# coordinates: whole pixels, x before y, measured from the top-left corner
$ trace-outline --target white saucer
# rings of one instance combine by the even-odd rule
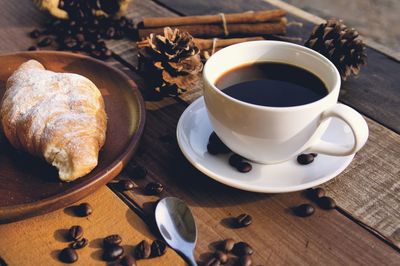
[[[229,165],[228,161],[229,155],[212,155],[207,152],[207,148],[208,138],[213,131],[206,112],[203,96],[190,105],[180,117],[177,128],[177,138],[179,146],[186,158],[200,171],[219,182],[239,189],[256,192],[271,193],[281,193],[302,190],[319,185],[330,180],[342,172],[351,162],[354,156],[337,157],[319,154],[311,164],[307,165],[298,165],[296,158],[279,164],[267,165],[252,163],[253,169],[248,173],[241,173]],[[338,119],[333,118],[327,130],[324,134],[322,138],[336,143],[351,144],[353,141],[353,136],[351,130],[345,123]]]

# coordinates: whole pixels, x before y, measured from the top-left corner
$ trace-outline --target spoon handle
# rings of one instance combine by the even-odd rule
[[[184,257],[186,261],[189,265],[190,266],[198,266],[197,262],[196,261],[192,252],[186,254],[182,254]]]

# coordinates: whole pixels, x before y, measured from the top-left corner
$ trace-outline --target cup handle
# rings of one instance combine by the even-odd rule
[[[353,154],[360,150],[364,145],[367,141],[369,132],[367,123],[363,117],[355,110],[343,104],[336,104],[336,105],[327,110],[323,112],[321,118],[321,122],[313,136],[322,136],[323,131],[325,131],[326,127],[326,123],[329,123],[330,118],[334,117],[338,118],[342,120],[349,125],[352,131],[354,138],[354,142],[352,146],[346,145],[342,145],[335,143],[325,141],[318,139],[311,144],[307,150],[307,152],[312,152],[336,156],[345,156]]]

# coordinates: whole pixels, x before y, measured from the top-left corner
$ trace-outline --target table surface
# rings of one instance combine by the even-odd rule
[[[158,199],[167,196],[180,197],[189,204],[196,218],[199,235],[195,255],[197,261],[205,261],[213,252],[217,241],[230,237],[238,241],[245,241],[251,244],[255,250],[253,257],[254,265],[312,264],[333,265],[400,265],[400,100],[399,81],[400,65],[394,56],[372,48],[368,48],[369,63],[357,78],[351,78],[342,85],[340,101],[356,109],[366,117],[370,131],[369,140],[347,169],[332,181],[322,186],[338,205],[336,209],[329,211],[318,209],[313,216],[306,218],[295,217],[290,211],[291,207],[308,202],[303,192],[280,194],[260,194],[241,191],[219,184],[198,171],[184,158],[176,142],[175,132],[178,119],[187,106],[201,95],[201,85],[176,98],[166,98],[160,101],[146,101],[147,124],[140,148],[130,163],[144,166],[149,172],[144,180],[134,180],[136,186],[134,190],[122,193],[114,189],[112,184],[99,190],[86,199],[100,205],[99,210],[104,216],[96,216],[86,221],[88,227],[99,224],[95,232],[104,232],[117,226],[123,235],[133,231],[140,231],[135,238],[126,237],[132,246],[140,238],[154,238],[137,217],[148,217]],[[323,20],[278,0],[227,0],[223,1],[167,0],[152,1],[133,1],[126,14],[137,22],[148,16],[176,16],[267,9],[279,7],[289,11],[288,20],[303,23],[303,27],[289,27],[289,35],[305,39],[314,25]],[[28,259],[40,257],[42,263],[56,264],[54,249],[59,238],[56,233],[38,236],[32,228],[53,228],[61,218],[60,228],[76,222],[72,216],[60,214],[66,211],[59,211],[12,224],[0,225],[0,256],[10,265],[32,265]],[[44,21],[47,17],[34,7],[30,0],[20,0],[17,5],[14,1],[0,1],[0,52],[22,51],[34,43],[26,34]],[[129,40],[107,42],[115,54],[108,63],[124,71],[143,89],[145,85],[139,74],[135,71],[137,50],[134,42]],[[247,228],[233,229],[226,224],[229,219],[242,213],[250,213],[254,219],[253,224]],[[138,265],[178,265],[183,263],[175,253],[171,252],[165,257],[148,261],[140,261]],[[142,193],[144,186],[151,181],[159,181],[167,187],[160,196],[147,196]],[[94,250],[91,256],[79,262],[89,265],[103,264]],[[22,257],[20,250],[28,247],[31,242],[43,247],[29,249]],[[131,177],[124,172],[115,179]],[[108,215],[113,219],[104,219]],[[26,259],[15,259],[19,256]]]

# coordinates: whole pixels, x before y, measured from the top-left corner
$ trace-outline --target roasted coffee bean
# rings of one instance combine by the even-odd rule
[[[214,149],[218,152],[216,153],[223,153],[221,154],[229,153],[230,151],[230,150],[220,139],[216,134],[214,131],[210,136],[209,138],[209,142],[208,144],[212,146],[210,148]]]
[[[145,193],[148,195],[157,195],[161,193],[163,191],[164,187],[161,183],[157,182],[151,182],[147,184],[145,188]]]
[[[77,206],[76,210],[76,214],[79,216],[84,217],[89,216],[93,211],[93,210],[90,204],[86,203],[81,203],[81,204]]]
[[[241,162],[242,162],[244,158],[241,156],[237,154],[232,154],[229,159],[229,164],[234,167],[235,167]]]
[[[216,251],[214,255],[214,257],[218,259],[222,264],[225,264],[228,260],[228,255],[224,252],[220,251]]]
[[[123,247],[122,247],[118,245],[114,245],[106,248],[103,253],[103,260],[108,261],[114,261],[121,257],[123,255],[124,251]]]
[[[325,190],[322,188],[316,188],[312,189],[308,189],[306,192],[307,194],[307,197],[311,199],[312,200],[316,200],[324,196],[325,196]]]
[[[252,265],[252,261],[251,256],[247,255],[240,257],[239,261],[239,265],[242,266],[250,266]]]
[[[86,247],[88,243],[88,239],[87,238],[84,238],[77,240],[71,243],[70,247],[74,249],[80,249]]]
[[[118,245],[122,242],[122,240],[121,236],[117,234],[113,234],[108,236],[103,239],[103,246],[106,248],[111,246]]]
[[[76,225],[72,226],[69,230],[69,238],[72,240],[79,240],[83,235],[83,229],[82,227],[78,225]]]
[[[250,163],[242,161],[243,162],[239,162],[236,166],[236,169],[240,172],[245,173],[250,172],[252,169],[252,165]]]
[[[336,202],[332,198],[325,196],[321,197],[317,200],[317,202],[318,206],[322,208],[327,210],[336,208]]]
[[[220,266],[221,264],[221,263],[218,258],[212,257],[214,258],[212,258],[208,261],[206,262],[205,266]]]
[[[85,40],[85,36],[81,33],[77,33],[79,34],[76,34],[75,38],[78,42],[83,43]]]
[[[297,162],[302,165],[306,165],[312,163],[314,160],[314,156],[311,154],[300,154],[297,158]]]
[[[318,154],[316,153],[310,153],[314,158],[318,156]]]
[[[232,238],[228,238],[223,241],[222,248],[223,251],[228,252],[232,251],[233,248],[235,244],[235,242]]]
[[[35,51],[40,49],[36,46],[30,46],[28,49],[28,51]]]
[[[65,248],[59,253],[59,257],[60,261],[64,262],[65,263],[72,263],[78,260],[78,255],[76,251],[74,249],[70,248]]]
[[[245,227],[249,226],[252,222],[252,216],[248,214],[244,213],[242,214],[241,214],[237,217],[236,218],[236,226],[241,227]]]
[[[68,26],[71,28],[75,27],[77,24],[78,23],[74,20],[70,20],[68,23]]]
[[[31,31],[29,35],[30,35],[30,37],[35,39],[39,37],[41,34],[39,30],[37,29],[33,29],[35,30]]]
[[[114,39],[118,39],[117,40],[124,38],[125,33],[124,32],[123,30],[116,30],[115,34],[114,35]]]
[[[109,39],[110,39],[114,37],[115,33],[116,32],[114,27],[110,27],[106,30],[105,37]]]
[[[166,244],[162,241],[157,239],[156,241],[155,239],[151,245],[151,257],[158,257],[164,255],[166,252],[167,248]]]
[[[315,211],[314,207],[312,205],[308,204],[303,204],[294,208],[293,210],[295,214],[296,215],[302,217],[307,217],[312,215]]]
[[[85,43],[84,44],[84,50],[88,52],[92,51],[96,49],[96,45],[92,43],[88,42],[87,42]]]
[[[135,258],[131,257],[133,256],[127,255],[123,257],[120,262],[122,266],[135,266],[137,265],[136,262]]]
[[[37,44],[39,47],[43,47],[48,46],[52,43],[53,39],[49,37],[44,37],[46,38],[42,38]]]
[[[210,154],[215,155],[217,155],[219,152],[218,148],[214,145],[209,143],[207,146],[207,150]]]
[[[132,190],[134,187],[134,183],[132,181],[128,180],[120,180],[118,184],[121,190]]]
[[[94,50],[90,52],[90,55],[93,57],[100,59],[102,59],[103,55],[101,51],[97,50]]]
[[[77,48],[78,44],[77,40],[74,38],[72,37],[68,37],[64,39],[63,43],[64,47],[70,50]]]
[[[137,245],[134,252],[136,260],[137,259],[146,259],[150,257],[151,253],[151,248],[149,244],[146,240],[143,240]]]
[[[240,256],[251,255],[254,253],[253,249],[250,245],[245,242],[239,242],[235,244],[232,250],[232,251],[236,256]]]

